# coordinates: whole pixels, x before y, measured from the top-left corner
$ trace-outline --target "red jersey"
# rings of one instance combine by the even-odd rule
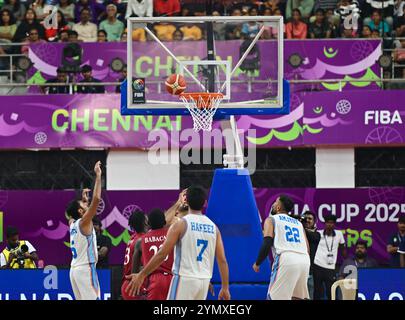
[[[167,233],[169,228],[164,228],[153,230],[149,230],[142,238],[141,246],[142,250],[142,264],[145,266],[152,258],[158,251],[162,246],[166,238]],[[167,273],[171,274],[172,267],[174,258],[173,250],[166,258],[164,261],[152,274],[161,273]]]
[[[145,234],[143,233],[133,233],[129,241],[126,248],[124,261],[123,274],[123,280],[125,280],[125,276],[128,275],[132,274],[133,264],[133,258],[135,247],[136,242]]]

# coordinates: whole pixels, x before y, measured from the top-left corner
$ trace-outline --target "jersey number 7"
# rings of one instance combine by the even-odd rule
[[[197,257],[197,261],[201,262],[202,260],[202,256],[208,245],[208,240],[197,239],[197,247],[202,246],[201,250],[198,256]]]

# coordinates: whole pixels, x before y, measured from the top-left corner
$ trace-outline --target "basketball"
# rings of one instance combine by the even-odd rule
[[[165,83],[167,91],[171,94],[176,95],[178,95],[182,93],[186,88],[186,82],[183,76],[178,74],[172,74],[167,78]]]

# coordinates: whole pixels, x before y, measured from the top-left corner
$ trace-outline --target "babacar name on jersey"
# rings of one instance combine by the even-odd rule
[[[208,224],[204,224],[193,222],[191,222],[191,231],[195,231],[207,233],[215,234],[214,227],[213,225]]]

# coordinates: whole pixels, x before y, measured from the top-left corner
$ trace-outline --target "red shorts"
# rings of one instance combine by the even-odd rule
[[[126,300],[146,300],[146,289],[144,285],[141,288],[141,294],[137,296],[132,296],[128,295],[125,291],[129,284],[129,282],[128,280],[124,280],[121,287],[121,294],[123,299]]]
[[[149,284],[147,288],[147,300],[167,300],[167,297],[171,282],[172,278],[172,274],[155,273],[149,276]]]

